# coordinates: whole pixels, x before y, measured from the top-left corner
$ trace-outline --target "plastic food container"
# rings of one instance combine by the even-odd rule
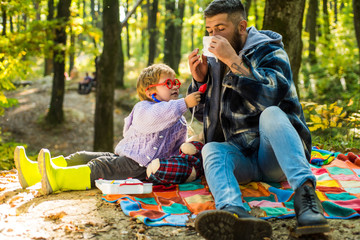
[[[101,190],[103,194],[142,194],[151,193],[152,191],[152,183],[144,183],[137,179],[133,179],[129,178],[130,179],[122,180],[105,180],[103,179],[95,180],[95,186]]]

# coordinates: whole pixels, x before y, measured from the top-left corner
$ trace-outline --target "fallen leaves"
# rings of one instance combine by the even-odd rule
[[[28,191],[20,192],[16,195],[8,199],[8,201],[7,203],[11,206],[9,207],[17,208],[33,199],[38,195],[38,191],[34,190],[30,190]]]
[[[140,233],[136,233],[135,236],[136,236],[136,240],[150,240],[151,238],[145,235]]]
[[[85,195],[87,196],[95,196],[99,193],[95,192],[91,192],[87,194]]]
[[[8,216],[16,216],[19,214],[18,211],[22,206],[24,206],[38,195],[37,189],[30,189],[30,188],[23,190],[18,180],[17,172],[18,171],[14,169],[9,171],[0,171],[0,219],[6,218]]]
[[[253,206],[250,213],[252,216],[260,218],[260,217],[264,217],[266,216],[265,211],[261,209],[261,208],[257,206]]]
[[[55,228],[52,230],[56,231],[59,230],[63,230],[65,234],[69,235],[70,234],[75,232],[79,232],[81,233],[85,231],[85,228],[81,227],[76,225],[71,222],[69,223],[63,223],[59,225]]]
[[[67,216],[67,213],[63,211],[60,212],[48,215],[43,217],[47,220],[51,220],[55,221],[59,220],[65,216],[66,214]]]
[[[107,232],[114,228],[114,226],[110,225],[108,225],[103,228],[97,231],[100,232]]]
[[[86,230],[82,228],[79,228],[78,226],[70,224],[66,224],[64,227],[64,230],[66,234],[70,234],[74,232],[83,232]]]
[[[19,181],[18,182],[17,171],[15,170],[12,170],[8,171],[0,171],[0,192],[2,193],[6,191],[14,190],[20,188],[21,188]]]

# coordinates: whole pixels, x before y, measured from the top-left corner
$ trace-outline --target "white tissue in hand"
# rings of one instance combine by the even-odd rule
[[[208,50],[209,46],[210,48],[211,39],[214,37],[212,36],[204,36],[203,39],[203,51],[202,49],[203,55],[204,55],[208,57],[212,57],[216,58],[216,61],[217,59],[215,55]]]

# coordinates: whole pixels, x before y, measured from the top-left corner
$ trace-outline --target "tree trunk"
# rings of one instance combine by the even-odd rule
[[[126,23],[126,35],[127,55],[128,59],[132,58],[131,57],[130,52],[130,40],[129,25],[130,24]],[[130,1],[126,0],[126,5],[125,14],[127,15],[129,7],[129,2]]]
[[[16,27],[17,25],[17,32],[21,32],[20,25],[21,20],[21,16],[20,13],[17,17],[17,21],[15,22],[17,22]]]
[[[57,15],[58,25],[55,30],[55,34],[54,65],[54,73],[52,91],[50,106],[49,111],[46,117],[46,121],[51,124],[56,125],[62,123],[64,119],[63,108],[63,104],[65,88],[65,80],[64,76],[65,68],[65,51],[63,47],[66,46],[66,25],[69,19],[70,13],[70,8],[71,0],[59,0],[57,7]]]
[[[149,0],[148,3],[148,24],[149,44],[149,51],[148,62],[148,66],[153,64],[156,56],[157,48],[158,33],[157,22],[158,4],[158,0],[152,0],[152,1],[151,5]]]
[[[10,32],[13,33],[14,33],[13,19],[11,15],[9,18]]]
[[[23,16],[23,23],[24,21],[23,25],[23,29],[22,27],[23,32],[26,32],[27,28],[27,22],[28,18],[27,14],[24,13]],[[21,61],[26,61],[28,57],[28,55],[26,54],[24,55],[23,55],[21,59],[23,60]]]
[[[144,53],[145,51],[145,47],[146,35],[145,31],[146,33],[145,27],[141,27],[141,53]],[[147,2],[146,4],[142,4],[141,8],[141,12],[147,12],[149,7],[149,0],[147,0]],[[139,14],[141,15],[137,15],[137,21],[144,22],[146,18],[145,18],[144,14]],[[136,33],[136,38],[138,38],[138,35],[136,30],[135,35]],[[139,56],[137,56],[137,59],[139,59]],[[149,19],[149,14],[148,17]],[[149,63],[149,58],[148,61]]]
[[[179,17],[181,17],[181,9],[176,8],[176,4],[175,0],[170,0],[165,2],[166,11],[165,24],[165,28],[164,51],[164,62],[168,65],[178,74],[179,52],[181,53],[181,45],[179,45],[179,33],[181,33],[183,19]],[[181,2],[183,1],[179,1],[179,3]],[[178,5],[181,6],[181,4]]]
[[[90,7],[91,11],[90,9],[91,20],[92,26],[95,27],[97,26],[98,18],[98,17],[95,12],[95,0],[91,0],[90,5]],[[97,44],[95,38],[92,39],[92,40],[94,44],[95,49],[97,48]],[[99,1],[101,0],[97,0]]]
[[[259,18],[258,9],[257,0],[254,0],[253,9],[254,7],[255,22],[255,26],[258,30],[259,29],[258,26]]]
[[[104,43],[103,47],[103,51],[100,58],[97,80],[96,102],[95,117],[94,150],[95,151],[100,151],[113,152],[113,143],[114,139],[113,128],[113,120],[114,98],[115,81],[117,72],[120,30],[119,21],[119,0],[103,0],[103,5],[104,7],[102,16],[104,25],[103,32],[103,39]]]
[[[84,1],[78,0],[77,6],[78,8],[78,12],[76,16],[79,18],[86,19],[86,2],[87,1],[83,0]],[[84,36],[81,32],[79,35],[78,33],[76,40],[75,38],[75,43],[77,39],[77,44],[76,48],[81,49],[83,49],[83,42]],[[80,11],[82,8],[82,12]]]
[[[44,76],[50,75],[53,71],[53,60],[52,55],[53,57],[53,51],[49,46],[45,46],[46,50],[45,51],[45,61],[44,72]],[[47,21],[50,22],[53,20],[54,16],[54,0],[48,0],[48,12]],[[47,28],[46,31],[46,37],[48,41],[51,39],[52,31],[54,31],[50,28]]]
[[[328,13],[328,0],[323,0],[323,31],[324,36],[325,34],[325,38],[327,41],[329,40],[330,30],[329,11]]]
[[[195,39],[194,30],[194,25],[195,24],[191,23],[191,50],[194,50],[195,48],[194,37]],[[194,6],[193,3],[190,7],[191,16],[193,16],[195,12],[194,11]]]
[[[317,25],[318,5],[318,0],[310,0],[309,3],[308,14],[309,18],[306,19],[310,22],[308,22],[309,32],[310,35],[309,40],[309,61],[311,65],[315,64],[316,62],[316,43],[317,29]]]
[[[69,75],[71,74],[71,70],[74,68],[75,62],[75,53],[76,49],[75,42],[75,35],[73,31],[72,27],[70,27],[70,42],[69,59]]]
[[[92,26],[94,26],[95,28],[97,20],[95,12],[95,0],[91,0],[90,5],[91,11],[90,11],[92,22]]]
[[[103,25],[103,21],[102,16],[103,12],[101,10],[101,2],[102,1],[98,0],[98,4],[97,19],[97,25],[96,23],[97,28],[102,29]]]
[[[127,25],[128,20],[130,16],[134,13],[137,7],[141,4],[142,0],[137,0],[133,9],[127,13],[125,18],[121,23],[119,22],[119,37],[118,45],[119,43],[118,50],[118,62],[116,80],[116,87],[119,88],[123,88],[124,86],[124,55],[122,47],[122,40],[121,36],[122,28]]]
[[[23,14],[23,30],[26,31],[27,29],[27,19],[28,21],[27,17],[28,18],[26,14]]]
[[[180,72],[178,70],[181,59],[181,55],[182,37],[182,32],[183,22],[185,7],[185,0],[180,0],[178,1],[177,18],[175,19],[179,20],[175,26],[176,31],[175,34],[176,34],[175,39],[175,66],[174,70],[178,73]]]
[[[86,0],[83,0],[83,18],[85,19],[87,17],[86,10]]]
[[[283,40],[286,51],[289,57],[293,74],[293,79],[296,87],[298,90],[298,79],[299,71],[301,64],[302,50],[303,44],[301,39],[302,29],[302,24],[304,12],[305,4],[305,0],[290,0],[286,1],[280,0],[266,0],[263,28],[264,29],[272,30],[279,33],[283,36]]]
[[[3,5],[1,6],[2,16],[2,35],[5,36],[6,36],[6,26],[7,24],[6,25],[7,20],[6,22],[7,16],[7,10],[5,6]]]
[[[245,10],[247,19],[248,19],[249,14],[249,10],[251,6],[252,2],[252,0],[248,0],[244,1]]]
[[[360,1],[358,0],[354,0],[352,1],[353,5],[354,21],[354,25],[357,42],[358,47],[359,51],[359,75],[360,73]],[[360,84],[360,79],[359,82]]]
[[[168,65],[175,70],[175,40],[175,25],[174,21],[175,17],[175,0],[167,0],[169,1],[165,1],[166,13],[165,19],[164,50],[164,63]]]
[[[36,20],[39,21],[40,19],[40,13],[41,15],[39,7],[40,3],[40,0],[34,0],[33,2],[35,13],[36,11]]]
[[[335,24],[337,24],[338,18],[338,7],[337,0],[334,0],[334,20]]]
[[[121,33],[122,31],[122,25],[121,27],[119,23],[119,27],[118,46],[118,61],[116,79],[116,88],[124,88],[124,69],[125,65],[124,60],[124,54],[123,50]]]

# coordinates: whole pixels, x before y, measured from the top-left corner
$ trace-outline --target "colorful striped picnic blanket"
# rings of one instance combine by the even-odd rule
[[[133,195],[104,195],[103,199],[109,202],[114,202],[118,203],[125,214],[132,217],[135,217],[149,226],[162,226],[166,225],[175,226],[185,226],[188,220],[195,217],[200,212],[206,210],[215,209],[215,203],[204,178],[195,182],[176,185],[171,185],[167,186],[159,185],[153,187],[153,192],[149,194]],[[343,161],[335,158],[338,153],[313,148],[311,162],[311,168],[317,179],[317,185],[316,192],[324,208],[326,218],[337,219],[347,219],[360,216],[360,167],[349,161]],[[242,192],[244,201],[249,210],[257,207],[257,215],[264,219],[275,218],[283,218],[294,217],[293,194],[294,193],[287,182],[275,183],[252,182],[245,185],[240,185]]]

